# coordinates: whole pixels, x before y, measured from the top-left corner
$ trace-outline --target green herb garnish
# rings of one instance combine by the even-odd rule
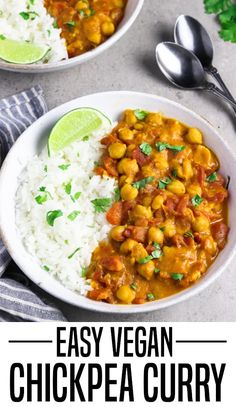
[[[194,207],[195,207],[199,206],[202,202],[203,200],[202,196],[201,198],[197,193],[196,195],[192,197],[191,202]]]
[[[76,250],[68,256],[68,259],[71,259],[80,249],[80,247],[76,248],[78,249],[74,249]]]
[[[46,165],[44,165],[44,171],[47,172],[48,170],[48,166]]]
[[[57,20],[54,20],[53,25],[54,28],[59,28],[58,25]]]
[[[132,283],[131,285],[130,283],[130,288],[135,291],[137,290],[137,284],[136,283]]]
[[[76,218],[80,213],[81,212],[76,210],[72,212],[67,216],[69,220],[74,221]]]
[[[154,270],[155,275],[156,273],[157,275],[160,271],[160,269],[156,268]]]
[[[167,185],[168,185],[172,182],[171,178],[167,177],[163,179],[160,179],[158,182],[158,188],[161,189],[165,189]]]
[[[178,273],[172,273],[171,277],[172,277],[173,280],[178,281],[182,280],[184,276],[182,275],[184,274]]]
[[[65,22],[64,24],[70,27],[75,27],[76,23],[75,21],[67,21],[69,22]]]
[[[150,301],[155,300],[155,297],[152,293],[148,293],[147,295],[147,299]]]
[[[148,255],[150,256],[147,256],[138,260],[138,263],[141,264],[145,264],[149,262],[149,261],[153,259],[152,255]]]
[[[64,188],[65,192],[69,195],[71,194],[72,187],[71,182],[66,183],[68,184],[64,184]]]
[[[81,191],[80,193],[79,191],[74,194],[74,199],[77,200],[78,200],[81,195]]]
[[[81,277],[85,278],[87,274],[88,269],[86,267],[82,267],[81,272]]]
[[[213,172],[213,173],[209,175],[206,179],[207,182],[212,182],[216,181],[217,177],[217,173],[215,172]]]
[[[150,156],[153,150],[150,144],[145,142],[146,143],[142,143],[139,147],[143,154],[148,155],[146,156]]]
[[[184,237],[189,237],[194,238],[194,236],[192,232],[193,231],[189,231],[184,233]]]
[[[162,255],[162,251],[160,245],[158,243],[154,242],[153,247],[154,245],[155,249],[151,254],[153,259],[157,259],[161,257]]]
[[[217,15],[219,22],[221,26],[221,30],[219,32],[219,36],[225,41],[236,42],[236,6],[232,0],[204,0],[205,9],[206,13],[212,14],[213,13]]]
[[[140,109],[136,109],[135,111],[134,109],[134,113],[137,119],[141,121],[142,121],[147,117],[148,113],[149,112]]]
[[[47,222],[50,226],[54,226],[54,223],[56,219],[62,216],[63,216],[63,212],[60,210],[53,210],[55,211],[51,211],[47,212],[46,218]]]
[[[175,179],[177,176],[177,171],[178,170],[174,169],[172,171],[172,175]]]
[[[114,192],[115,194],[115,201],[119,201],[121,198],[120,189],[119,188],[115,188]]]
[[[43,265],[42,268],[46,271],[50,271],[49,267],[47,265]]]
[[[110,207],[112,203],[112,199],[110,198],[98,198],[91,201],[91,202],[94,206],[95,212],[99,213],[106,212],[109,207]]]
[[[0,40],[5,40],[7,38],[5,36],[1,34],[0,36]]]
[[[88,141],[89,140],[89,136],[84,136],[82,139],[82,141]]]
[[[51,193],[45,189],[47,188],[43,186],[39,188],[39,191],[44,193],[41,195],[36,196],[35,199],[36,202],[41,205],[42,204],[48,200],[48,196],[51,199],[53,199]]]
[[[149,176],[151,177],[147,177],[133,183],[132,182],[132,186],[133,186],[138,189],[142,189],[146,187],[145,186],[149,183],[153,182],[154,178],[153,176]]]
[[[59,165],[58,168],[64,171],[68,169],[69,168],[71,164],[61,164],[63,165]]]
[[[185,146],[181,145],[171,145],[167,143],[159,142],[158,141],[155,145],[158,151],[160,152],[166,150],[164,149],[168,149],[175,152],[179,152],[185,149]]]
[[[39,14],[33,11],[29,11],[27,12],[20,12],[19,15],[25,20],[34,20],[38,15],[39,17]]]

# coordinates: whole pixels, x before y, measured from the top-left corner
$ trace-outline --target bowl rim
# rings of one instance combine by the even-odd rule
[[[42,73],[50,71],[54,71],[73,67],[89,60],[96,57],[109,48],[123,37],[136,20],[144,4],[144,0],[136,0],[137,3],[133,11],[130,16],[127,20],[122,26],[118,26],[118,28],[115,33],[104,42],[95,48],[80,55],[72,58],[55,62],[43,64],[20,64],[8,63],[0,60],[0,69],[8,71],[22,72],[35,73]]]
[[[2,221],[4,214],[0,209],[0,235],[4,244],[12,258],[21,270],[37,285],[56,298],[77,307],[92,311],[110,314],[125,314],[144,313],[170,307],[188,299],[201,292],[211,284],[221,275],[233,258],[236,247],[236,240],[232,243],[230,252],[224,260],[224,264],[220,265],[216,271],[209,275],[207,272],[199,281],[201,284],[196,283],[188,288],[183,290],[178,293],[162,299],[139,305],[123,305],[109,304],[87,299],[85,303],[77,303],[72,299],[68,298],[64,299],[51,286],[47,286],[45,282],[38,282],[38,278],[29,270],[25,271],[21,257],[21,253],[19,254],[14,251],[14,244],[8,240],[6,228],[2,228]],[[190,109],[181,104],[164,97],[158,96],[154,94],[141,92],[127,91],[118,91],[98,92],[93,94],[85,95],[67,102],[56,107],[51,110],[37,120],[29,127],[22,134],[16,141],[10,150],[5,159],[0,170],[0,197],[3,186],[3,182],[8,166],[9,159],[14,152],[23,134],[32,127],[38,125],[43,121],[47,121],[47,117],[49,117],[61,109],[67,111],[67,107],[75,103],[81,99],[89,97],[90,98],[98,97],[103,98],[107,96],[118,95],[128,95],[156,100],[164,104],[168,104],[175,108],[185,112],[200,122],[204,123],[214,133],[229,155],[233,160],[236,168],[236,155],[214,127],[204,118]],[[61,283],[60,284],[67,292],[72,292]],[[86,298],[78,294],[78,298]],[[207,276],[207,279],[203,279]]]

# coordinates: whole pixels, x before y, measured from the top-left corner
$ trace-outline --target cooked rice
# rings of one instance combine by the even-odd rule
[[[52,49],[47,54],[44,61],[42,60],[38,63],[47,62],[56,62],[68,58],[68,55],[64,39],[60,38],[61,29],[56,28],[53,26],[54,20],[47,12],[43,0],[36,0],[32,1],[28,0],[0,0],[0,35],[4,35],[8,39],[23,41],[28,41],[36,44],[42,47],[48,47]],[[24,19],[21,14],[23,12]]]
[[[111,226],[106,220],[105,213],[96,213],[91,200],[98,198],[110,198],[114,199],[115,179],[108,177],[101,177],[93,173],[94,165],[101,157],[103,148],[100,143],[100,139],[104,134],[104,130],[95,134],[87,141],[76,142],[71,145],[55,156],[49,158],[46,147],[39,156],[35,156],[27,165],[20,177],[16,198],[16,222],[23,244],[28,252],[35,258],[42,268],[46,268],[48,272],[57,278],[67,287],[78,292],[84,296],[89,288],[89,282],[81,276],[83,268],[89,265],[92,252],[101,241],[106,238]],[[47,211],[61,210],[64,215],[56,219],[53,227],[48,224],[46,220]],[[43,193],[39,191],[39,187],[45,187],[53,199],[48,198],[43,204],[39,204],[35,201],[35,197]],[[75,210],[81,211],[74,221],[69,220],[67,216]],[[65,190],[65,185],[71,182],[71,191],[69,195]],[[64,164],[70,164],[68,169],[62,171],[58,166]],[[75,202],[71,199],[77,192],[81,192],[80,196]],[[77,248],[81,248],[70,259],[68,258]]]

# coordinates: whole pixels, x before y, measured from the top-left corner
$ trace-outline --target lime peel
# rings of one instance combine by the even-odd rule
[[[18,41],[5,38],[0,38],[0,59],[1,59],[9,63],[22,64],[32,64],[37,62],[43,59],[50,50],[50,47],[41,47],[38,45],[29,42],[23,41]]]

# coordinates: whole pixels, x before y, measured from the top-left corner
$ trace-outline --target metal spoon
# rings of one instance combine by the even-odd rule
[[[213,45],[210,37],[208,33],[201,23],[191,16],[182,15],[178,17],[175,25],[174,34],[175,42],[176,42],[195,54],[198,58],[202,64],[206,72],[214,77],[224,91],[228,97],[235,101],[232,95],[222,79],[217,69],[212,65],[213,57]]]
[[[156,60],[160,69],[164,75],[171,83],[180,88],[185,89],[206,90],[223,99],[234,107],[236,108],[236,102],[226,96],[224,92],[213,84],[207,81],[205,77],[205,73],[202,65],[199,60],[194,54],[178,44],[170,42],[162,42],[156,46]]]

